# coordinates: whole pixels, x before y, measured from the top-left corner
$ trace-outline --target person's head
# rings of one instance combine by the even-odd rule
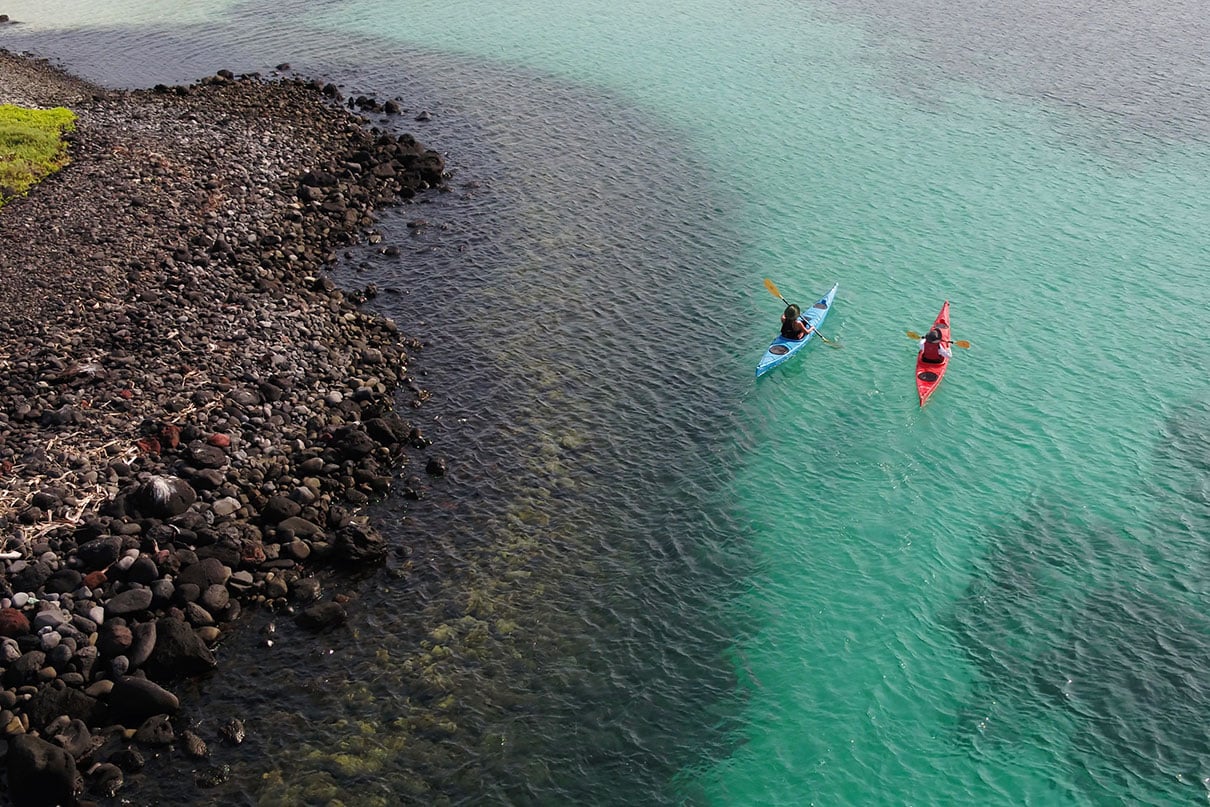
[[[929,342],[940,342],[942,339],[942,335],[940,329],[933,327],[927,334],[925,338]]]
[[[786,321],[797,320],[801,314],[801,310],[799,306],[795,304],[789,304],[785,310],[783,317]]]

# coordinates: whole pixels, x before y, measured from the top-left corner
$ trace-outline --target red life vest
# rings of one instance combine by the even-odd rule
[[[942,344],[940,340],[936,342],[930,342],[926,340],[922,352],[922,359],[927,362],[934,363],[940,363],[944,358],[940,351]]]

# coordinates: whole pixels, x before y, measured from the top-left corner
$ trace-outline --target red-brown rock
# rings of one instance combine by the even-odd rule
[[[30,629],[30,623],[22,612],[13,608],[0,609],[0,636],[9,637],[17,637],[28,633]]]
[[[165,424],[161,429],[158,436],[161,446],[171,449],[176,449],[180,444],[180,428],[172,424]]]

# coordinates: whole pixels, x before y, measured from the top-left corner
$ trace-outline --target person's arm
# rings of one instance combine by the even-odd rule
[[[948,347],[942,345],[940,348],[940,352],[943,357],[948,358],[952,356],[952,350]]]

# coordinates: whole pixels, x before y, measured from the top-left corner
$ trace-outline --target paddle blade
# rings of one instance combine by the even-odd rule
[[[841,345],[837,342],[827,337],[823,334],[817,329],[813,329],[813,333],[821,340],[826,344],[832,347],[840,347]]]
[[[967,340],[958,340],[953,342],[956,346],[961,348],[968,349],[971,347],[971,343]]]
[[[921,335],[913,331],[906,331],[906,337],[914,339],[922,339]]]
[[[771,295],[772,294],[780,299],[782,296],[777,288],[771,279],[765,277],[764,282],[765,287],[770,291]]]

